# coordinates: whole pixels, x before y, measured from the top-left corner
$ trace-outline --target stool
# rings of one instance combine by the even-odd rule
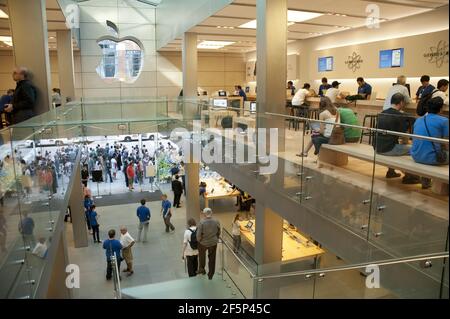
[[[306,116],[310,119],[319,120],[319,113],[320,113],[319,109],[308,109],[307,112],[309,114]],[[309,131],[312,132],[312,129],[310,125],[308,126],[310,126]]]
[[[367,127],[366,125],[366,121],[370,122],[369,123],[369,127],[372,128],[376,128],[377,126],[377,122],[378,116],[377,114],[373,115],[367,114],[369,115],[365,115],[363,121],[363,127]],[[372,145],[372,140],[374,137],[374,136],[376,133],[370,130],[367,132],[363,129],[360,140],[360,143],[362,143],[364,135],[369,137],[369,145]]]

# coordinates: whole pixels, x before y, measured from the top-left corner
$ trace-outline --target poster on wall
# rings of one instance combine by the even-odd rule
[[[320,57],[318,60],[318,71],[321,72],[326,72],[333,71],[333,57],[331,56],[327,56],[329,57]]]
[[[256,61],[248,61],[246,65],[246,82],[252,82],[256,81]]]

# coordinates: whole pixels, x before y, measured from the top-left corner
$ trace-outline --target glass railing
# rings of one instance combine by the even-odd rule
[[[235,109],[211,110],[208,103],[195,100],[137,99],[108,99],[75,101],[17,125],[1,131],[1,179],[0,188],[2,199],[0,222],[2,236],[0,273],[8,275],[1,287],[1,296],[17,296],[12,289],[17,280],[27,274],[34,287],[39,280],[40,259],[34,260],[31,252],[39,240],[48,241],[52,223],[56,224],[67,206],[65,198],[70,182],[70,167],[77,163],[76,156],[80,156],[81,163],[89,166],[89,148],[97,140],[110,145],[130,140],[140,143],[152,131],[157,145],[176,128],[188,129],[191,144],[207,145],[206,129],[217,128],[216,134],[221,137],[225,136],[225,128],[248,128],[225,137],[216,161],[211,167],[250,193],[253,198],[263,200],[265,204],[284,218],[298,226],[327,250],[346,260],[347,264],[362,263],[385,259],[406,257],[448,251],[448,182],[448,165],[418,165],[409,157],[395,157],[376,154],[368,143],[369,136],[377,148],[377,132],[415,140],[432,141],[437,148],[448,148],[448,140],[380,130],[375,126],[365,127],[340,123],[346,129],[362,130],[365,134],[361,140],[343,145],[322,144],[318,157],[313,154],[314,144],[307,156],[296,156],[308,150],[313,128],[335,124],[307,117],[294,117],[278,114],[257,115]],[[253,256],[244,251],[237,255],[229,249],[223,259],[230,265],[229,277],[238,282],[244,273],[267,274],[280,267],[255,270]],[[250,128],[258,126],[286,127],[279,132],[279,148],[265,152]],[[36,241],[27,246],[25,235],[16,230],[20,219],[29,222],[24,212],[30,212],[35,222]],[[411,173],[419,170],[422,184],[402,183],[402,178],[385,178],[388,167]],[[111,181],[109,175],[105,173],[103,183],[92,189],[93,196],[111,194]],[[169,176],[166,168],[157,169],[155,183],[145,183],[144,187],[156,187]],[[264,171],[269,165],[247,160],[249,154],[259,154],[255,158],[262,162],[270,160],[278,165],[274,171]],[[51,152],[53,163],[49,173],[45,166],[41,169],[40,157],[47,157],[45,152]],[[250,272],[234,263],[234,255],[244,259]],[[167,161],[154,150],[156,166]],[[203,136],[190,135],[198,124]],[[242,289],[245,296],[250,296],[251,284]],[[232,247],[231,237],[225,235],[224,242]],[[436,272],[434,276],[439,276],[436,266],[426,272]],[[288,270],[311,270],[302,266]],[[274,199],[266,200],[269,193]],[[321,268],[320,263],[313,267]]]
[[[0,215],[0,283],[0,298],[28,298],[41,297],[37,293],[37,289],[43,276],[48,276],[50,270],[46,266],[52,264],[56,256],[58,245],[61,239],[61,229],[64,217],[67,210],[73,169],[79,160],[79,146],[68,142],[62,147],[44,147],[44,143],[36,143],[45,140],[42,131],[27,135],[29,128],[13,127],[1,131],[0,178],[0,194],[1,198]]]
[[[374,261],[370,263],[356,264],[335,267],[293,272],[279,273],[254,277],[255,285],[255,298],[317,299],[433,299],[448,298],[448,252],[403,258]]]

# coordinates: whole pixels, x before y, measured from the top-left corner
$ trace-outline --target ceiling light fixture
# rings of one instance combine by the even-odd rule
[[[9,17],[1,8],[0,10],[0,18],[4,19],[8,19]]]
[[[197,48],[200,49],[220,49],[224,47],[235,43],[236,42],[224,41],[203,41],[197,45]]]
[[[323,15],[322,13],[310,12],[301,11],[293,10],[288,10],[287,18],[288,24],[288,26],[293,25],[293,24],[305,21],[310,20]],[[239,28],[256,29],[257,27],[257,20],[252,20],[239,26]]]

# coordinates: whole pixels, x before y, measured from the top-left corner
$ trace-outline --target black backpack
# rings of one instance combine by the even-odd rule
[[[191,230],[193,229],[189,229],[191,232],[191,237],[189,242],[190,246],[193,250],[197,250],[198,248],[198,243],[196,233],[197,233],[197,229],[194,231]]]
[[[417,102],[417,107],[416,111],[417,115],[422,116],[426,114],[427,112],[427,104],[430,99],[431,99],[433,94],[439,90],[437,89],[436,89],[431,92],[421,97],[418,103]]]

